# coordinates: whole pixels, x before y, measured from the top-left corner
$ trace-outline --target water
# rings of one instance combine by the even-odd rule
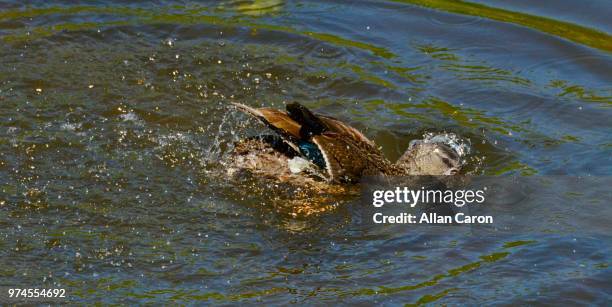
[[[184,304],[262,302],[269,303],[326,303],[336,301],[423,304],[566,302],[603,304],[610,300],[610,235],[591,224],[610,212],[587,202],[580,208],[581,220],[566,216],[573,228],[554,219],[570,210],[560,205],[533,211],[531,224],[549,220],[548,229],[481,235],[470,232],[431,232],[422,228],[378,226],[360,222],[360,209],[351,197],[318,198],[305,192],[302,197],[325,205],[323,214],[294,215],[291,189],[254,179],[237,183],[226,180],[223,160],[233,141],[265,130],[227,107],[229,101],[282,108],[283,102],[299,101],[314,110],[347,120],[377,142],[391,160],[398,158],[412,139],[452,132],[470,147],[465,170],[468,174],[504,176],[611,176],[612,50],[609,2],[592,0],[580,5],[567,1],[526,2],[478,1],[479,5],[441,1],[290,2],[271,0],[209,2],[177,1],[135,2],[113,1],[3,1],[0,10],[0,286],[65,287],[71,300],[83,303],[175,302]]]

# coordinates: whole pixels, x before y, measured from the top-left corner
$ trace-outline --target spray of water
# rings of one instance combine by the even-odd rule
[[[466,157],[471,151],[471,146],[470,142],[461,138],[453,133],[436,133],[428,132],[423,135],[423,140],[416,140],[412,142],[418,141],[426,143],[441,143],[446,145],[453,149],[461,158],[461,163],[464,164],[466,163]]]

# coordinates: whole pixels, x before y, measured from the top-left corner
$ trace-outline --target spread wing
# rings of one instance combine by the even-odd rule
[[[298,150],[296,143],[300,138],[300,130],[302,125],[290,118],[286,112],[280,110],[269,108],[253,108],[243,104],[237,103],[232,103],[237,109],[245,113],[253,116],[259,119],[270,128],[276,132],[286,140],[294,149]]]
[[[243,112],[259,118],[263,122],[269,127],[285,136],[292,137],[294,142],[297,139],[301,139],[300,131],[302,128],[302,124],[292,118],[287,112],[270,108],[253,108],[243,104],[237,103],[232,103],[235,107]],[[317,114],[312,114],[323,123],[327,131],[334,132],[345,137],[349,137],[355,141],[364,143],[375,148],[375,143],[369,139],[357,129],[335,118],[329,116]]]
[[[330,181],[356,181],[364,174],[372,174],[387,166],[388,162],[372,141],[355,128],[332,117],[312,113],[305,107],[297,103],[291,103],[287,105],[287,112],[270,108],[254,108],[238,103],[231,103],[238,109],[259,119],[272,129],[278,133],[298,152],[304,141],[314,143],[322,153]]]

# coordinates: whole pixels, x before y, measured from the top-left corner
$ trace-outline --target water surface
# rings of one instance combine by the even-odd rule
[[[612,52],[609,17],[612,7],[605,1],[546,1],[542,3],[489,1],[326,1],[302,3],[268,0],[264,1],[2,1],[0,9],[0,286],[66,287],[72,300],[84,303],[176,302],[186,304],[255,302],[278,303],[376,302],[390,304],[562,303],[604,303],[610,300],[610,236],[589,222],[610,214],[596,205],[584,202],[579,220],[572,220],[571,210],[560,205],[549,210],[533,210],[535,221],[549,221],[551,228],[483,235],[469,231],[432,232],[423,228],[376,226],[361,222],[361,208],[350,199],[324,199],[331,207],[324,214],[296,217],[286,205],[295,191],[256,180],[238,183],[227,181],[222,162],[235,139],[264,131],[263,127],[226,107],[230,101],[282,108],[285,102],[298,101],[315,110],[348,121],[378,143],[392,161],[402,154],[410,140],[428,133],[453,132],[472,148],[464,171],[469,174],[503,176],[611,176]],[[556,222],[554,216],[564,216],[572,227]],[[609,204],[609,194],[600,199]]]

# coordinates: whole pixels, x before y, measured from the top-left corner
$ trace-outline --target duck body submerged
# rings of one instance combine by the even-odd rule
[[[460,156],[446,144],[412,141],[408,149],[396,163],[391,163],[374,143],[356,129],[345,123],[332,117],[313,113],[299,103],[289,103],[285,111],[269,108],[253,108],[242,104],[232,103],[237,109],[259,119],[276,133],[242,139],[236,143],[230,159],[230,172],[246,170],[256,175],[284,180],[322,180],[335,183],[350,183],[357,182],[364,176],[450,175],[457,173],[460,167]]]

